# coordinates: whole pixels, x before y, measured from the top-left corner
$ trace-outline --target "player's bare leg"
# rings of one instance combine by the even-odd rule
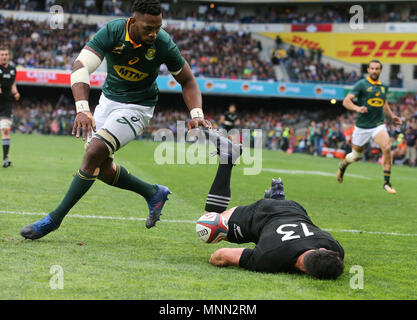
[[[373,139],[379,146],[383,154],[383,164],[382,164],[384,172],[384,183],[383,188],[387,193],[392,194],[397,194],[396,190],[391,186],[390,179],[392,163],[391,145],[389,135],[385,130],[379,132]]]
[[[206,212],[215,212],[219,213],[225,211],[229,204],[231,195],[230,184],[232,170],[235,164],[235,163],[242,153],[242,145],[238,144],[234,144],[227,138],[222,136],[215,130],[211,130],[203,129],[204,134],[208,140],[215,144],[219,158],[220,158],[218,170],[207,197],[205,209]]]
[[[346,169],[351,163],[356,162],[362,159],[364,147],[360,147],[355,145],[352,145],[352,152],[347,155],[346,155],[345,159],[340,162],[339,165],[336,176],[338,182],[342,184],[344,175]]]

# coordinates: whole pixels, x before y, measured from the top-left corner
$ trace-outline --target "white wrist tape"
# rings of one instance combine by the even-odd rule
[[[89,75],[95,71],[100,65],[102,61],[98,56],[91,51],[86,49],[82,49],[79,55],[76,60],[80,62],[84,66],[71,74],[71,87],[76,83],[85,83],[90,86],[90,80]]]
[[[204,118],[203,110],[200,108],[195,108],[190,111],[191,118]]]
[[[89,104],[87,100],[79,100],[81,101],[76,101],[75,104],[77,113],[82,112],[90,112]]]

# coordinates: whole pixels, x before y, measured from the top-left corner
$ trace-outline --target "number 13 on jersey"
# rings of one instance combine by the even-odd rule
[[[279,234],[284,235],[281,239],[282,242],[290,240],[297,239],[301,237],[301,236],[294,233],[297,233],[293,230],[289,230],[289,228],[297,228],[299,224],[283,224],[278,227],[276,231]],[[306,237],[314,235],[314,233],[309,231],[306,224],[304,223],[300,223],[301,225],[304,236]],[[284,228],[288,228],[285,231]]]

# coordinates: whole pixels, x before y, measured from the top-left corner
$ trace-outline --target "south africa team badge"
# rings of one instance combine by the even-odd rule
[[[145,58],[148,60],[153,60],[155,57],[156,50],[154,49],[149,48],[147,51],[146,55],[145,53]]]

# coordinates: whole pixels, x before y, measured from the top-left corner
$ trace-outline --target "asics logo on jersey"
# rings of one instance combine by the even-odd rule
[[[113,67],[114,69],[121,78],[126,80],[128,81],[137,82],[142,80],[149,76],[149,74],[140,71],[131,67],[118,65],[114,65]]]

